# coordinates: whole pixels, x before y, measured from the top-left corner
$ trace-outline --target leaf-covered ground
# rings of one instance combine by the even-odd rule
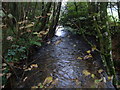
[[[82,36],[72,34],[68,31],[63,28],[60,28],[57,32],[53,39],[47,42],[48,43],[38,50],[37,54],[36,54],[31,58],[29,63],[27,63],[28,66],[23,67],[24,72],[18,77],[20,78],[16,83],[15,85],[13,82],[13,87],[20,87],[27,88],[25,87],[34,88],[54,88],[52,87],[61,88],[113,88],[113,86],[111,83],[112,77],[107,76],[107,75],[103,68],[102,67],[101,60],[99,54],[95,51],[96,47],[91,48],[85,41]],[[89,40],[95,44],[96,46],[96,43],[93,37],[89,37]]]

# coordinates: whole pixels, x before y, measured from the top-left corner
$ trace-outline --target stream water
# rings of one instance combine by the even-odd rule
[[[22,75],[21,82],[13,87],[18,87],[25,88],[35,86],[39,85],[37,84],[40,83],[44,83],[42,82],[46,79],[45,78],[50,76],[54,78],[54,80],[57,80],[57,82],[54,86],[54,87],[59,88],[101,88],[114,88],[110,80],[107,79],[107,75],[105,71],[101,72],[103,73],[98,73],[98,69],[102,69],[101,59],[98,53],[94,52],[92,54],[93,58],[82,60],[76,58],[80,57],[84,57],[87,55],[86,51],[91,49],[90,47],[85,41],[82,36],[77,35],[73,34],[67,30],[63,27],[59,27],[56,32],[56,34],[49,43],[45,45],[41,48],[38,51],[31,59],[32,64],[37,64],[38,66],[38,68],[33,68],[33,69],[29,71],[25,71]],[[94,76],[92,79],[91,75],[85,76],[87,75],[83,74],[83,70],[87,70],[88,71],[92,74],[94,74]],[[93,37],[89,37],[88,39],[95,44],[96,44],[95,40]],[[99,80],[102,79],[99,83],[95,83],[95,80]]]

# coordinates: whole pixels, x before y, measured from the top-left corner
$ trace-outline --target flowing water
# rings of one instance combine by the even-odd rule
[[[45,78],[50,76],[53,77],[54,80],[58,80],[57,81],[54,86],[54,87],[59,88],[99,88],[114,88],[110,80],[106,79],[107,75],[104,70],[101,74],[99,73],[98,72],[99,69],[102,69],[101,59],[98,53],[94,52],[92,52],[92,54],[93,58],[82,60],[76,58],[80,57],[84,57],[87,55],[86,51],[91,49],[90,47],[81,36],[72,34],[69,31],[62,27],[59,27],[56,32],[56,34],[49,43],[45,45],[41,48],[38,51],[31,59],[32,64],[37,64],[38,66],[38,68],[33,68],[32,70],[24,72],[21,77],[21,82],[18,82],[20,83],[15,86],[18,87],[24,88],[28,87],[37,86],[39,82],[40,83],[43,83],[45,79]],[[96,45],[95,40],[93,37],[89,37],[88,39]],[[83,70],[86,70],[91,74],[87,76],[83,73]],[[100,79],[102,80],[98,83],[95,83],[95,80],[100,80]],[[92,74],[95,77],[91,77]]]

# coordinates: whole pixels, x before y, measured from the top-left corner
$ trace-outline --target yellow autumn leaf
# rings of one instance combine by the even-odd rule
[[[87,54],[90,54],[92,52],[89,50],[85,52],[89,53]]]
[[[97,49],[95,45],[92,47],[92,51],[96,50]]]
[[[33,88],[38,88],[38,86],[33,86],[30,88],[35,89]]]
[[[103,71],[103,69],[99,69],[98,72],[98,73],[102,73]]]
[[[108,76],[108,80],[112,80],[113,78],[113,76]]]
[[[91,77],[94,78],[96,76],[93,74],[91,74]]]
[[[78,57],[77,59],[82,59],[82,57]]]
[[[83,70],[82,73],[86,76],[88,76],[92,73],[88,72],[88,70]]]
[[[87,55],[83,58],[86,59],[92,58],[92,55],[90,54],[88,55]]]
[[[48,77],[44,80],[43,85],[44,86],[46,84],[48,84],[52,82],[53,81],[53,77],[49,76],[51,77]]]

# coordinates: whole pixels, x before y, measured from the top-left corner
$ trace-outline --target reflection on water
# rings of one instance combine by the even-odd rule
[[[84,41],[82,37],[79,37],[73,36],[66,30],[62,26],[58,26],[56,30],[56,36],[59,36],[53,38],[51,43],[48,45],[42,47],[38,53],[33,57],[33,61],[35,60],[34,64],[35,63],[38,64],[39,67],[35,69],[28,72],[25,72],[25,75],[23,79],[27,77],[27,78],[25,82],[22,82],[24,88],[25,87],[29,87],[34,86],[39,84],[37,83],[42,83],[42,80],[44,83],[45,78],[49,76],[51,76],[56,79],[58,79],[58,83],[54,86],[57,88],[89,88],[93,86],[96,87],[100,87],[104,88],[108,86],[109,85],[105,86],[108,82],[104,83],[105,82],[101,82],[100,85],[96,85],[96,83],[94,83],[94,79],[98,79],[101,78],[101,75],[97,72],[100,67],[93,63],[94,62],[98,60],[78,60],[77,57],[83,57],[86,51],[89,50],[89,45]],[[82,73],[83,71],[84,70],[88,70],[90,73],[95,75],[95,78],[91,78],[91,76],[86,76]],[[60,43],[56,45],[55,43],[61,40],[61,42]],[[108,84],[111,85],[111,84],[112,83]],[[75,47],[73,46],[76,45]],[[69,36],[71,37],[68,37]],[[110,89],[110,86],[109,87]]]
[[[61,36],[61,37],[65,35],[65,32],[63,31],[64,27],[60,26],[59,25],[56,29],[56,31],[55,35],[57,36]]]

